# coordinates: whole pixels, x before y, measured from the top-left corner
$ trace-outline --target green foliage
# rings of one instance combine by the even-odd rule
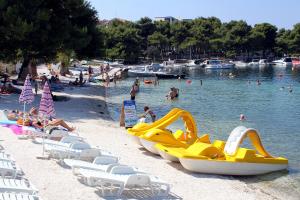
[[[125,60],[125,63],[136,63],[140,54],[140,50],[141,42],[142,38],[138,35],[139,30],[135,27],[133,23],[129,22],[122,22],[118,20],[114,20],[108,27],[104,28],[103,29],[105,35],[106,57],[113,60],[113,59],[120,58]]]
[[[16,59],[21,56],[24,59],[44,59],[51,60],[55,58],[58,52],[74,51],[79,57],[94,56],[99,55],[101,47],[101,34],[96,27],[98,21],[96,12],[86,0],[29,0],[25,1],[21,0],[0,0],[0,46],[1,50],[0,59]]]
[[[113,59],[118,58],[132,58],[127,62],[133,62],[139,56],[146,56],[156,59],[160,57],[162,59],[170,57],[186,57],[191,55],[194,57],[215,55],[219,55],[229,57],[235,57],[242,54],[250,54],[254,55],[258,53],[262,53],[266,56],[272,53],[282,56],[286,54],[300,53],[300,24],[296,24],[292,30],[279,30],[278,32],[276,27],[270,24],[266,23],[257,24],[253,27],[249,25],[244,21],[231,21],[223,24],[218,18],[213,17],[205,18],[201,17],[190,21],[179,21],[172,23],[161,21],[153,21],[145,16],[135,23],[128,22],[124,22],[116,20],[102,27],[105,31],[106,56]],[[125,39],[130,36],[131,40]],[[136,56],[132,56],[133,51]],[[131,47],[136,44],[135,48]]]

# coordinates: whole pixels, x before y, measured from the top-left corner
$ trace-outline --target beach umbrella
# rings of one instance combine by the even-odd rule
[[[29,74],[28,74],[25,80],[23,88],[21,94],[19,98],[19,102],[24,104],[23,109],[23,124],[24,126],[24,122],[25,114],[26,104],[32,103],[34,100],[34,95],[32,91],[31,83],[30,82],[30,78]]]
[[[44,117],[48,117],[48,118],[56,116],[55,115],[54,105],[51,93],[50,88],[47,81],[46,81],[44,86],[40,103],[39,110],[39,114],[40,114]]]
[[[44,86],[40,103],[39,110],[39,114],[43,116],[44,120],[44,128],[45,126],[45,118],[47,118],[54,117],[55,115],[54,105],[50,89],[47,81],[46,81]],[[43,152],[42,157],[39,157],[44,159],[44,153],[45,149],[44,144],[44,135],[42,135],[43,141]]]

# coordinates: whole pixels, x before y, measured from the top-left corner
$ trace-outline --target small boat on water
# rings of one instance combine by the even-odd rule
[[[272,64],[275,64],[273,65],[283,67],[292,66],[292,58],[290,57],[284,57],[286,58],[282,58],[278,60],[273,61]]]
[[[267,60],[268,59],[254,59],[247,65],[253,68],[264,67],[268,65],[269,64]]]
[[[205,60],[203,64],[205,65],[205,69],[232,69],[234,65],[235,64],[229,63],[224,63],[220,60]]]
[[[131,77],[156,77],[162,79],[176,79],[180,77],[181,78],[185,78],[185,74],[179,73],[173,73],[171,69],[167,69],[159,64],[150,64],[152,65],[141,66],[133,68],[128,70],[128,76]]]
[[[153,80],[144,80],[144,84],[154,84],[155,81]]]
[[[188,170],[194,172],[215,174],[228,175],[256,175],[263,174],[286,169],[288,166],[288,159],[281,157],[274,157],[266,151],[262,144],[261,140],[258,133],[255,129],[249,128],[242,126],[236,127],[231,133],[227,141],[216,140],[212,144],[207,133],[201,137],[197,137],[197,128],[196,123],[190,113],[184,110],[178,108],[174,108],[170,112],[160,119],[150,124],[141,123],[127,130],[129,135],[134,139],[134,141],[152,153],[160,155],[165,159],[174,162],[180,162],[183,167]],[[173,134],[167,127],[179,118],[182,118],[186,127],[186,131],[178,130]],[[244,148],[240,147],[243,141],[247,136],[255,149]]]
[[[201,61],[202,60],[189,60],[187,64],[185,65],[189,68],[188,69],[192,70],[195,69],[201,69],[205,66],[204,65]]]
[[[300,63],[300,59],[298,58],[292,58],[292,65],[294,66],[298,65],[299,67]]]
[[[233,62],[235,66],[235,68],[240,69],[244,69],[248,67],[248,63],[243,61],[235,61]]]
[[[186,148],[163,145],[156,144],[156,146],[160,151],[164,151],[165,154],[168,154],[171,159],[177,158],[183,167],[189,171],[203,173],[227,175],[258,175],[286,169],[288,166],[288,159],[281,157],[273,157],[264,149],[257,131],[255,129],[239,126],[232,131],[226,143],[223,141],[217,140],[211,143],[207,135],[205,135],[200,138],[193,144]],[[255,149],[248,149],[239,147],[242,142],[246,137],[249,137]]]

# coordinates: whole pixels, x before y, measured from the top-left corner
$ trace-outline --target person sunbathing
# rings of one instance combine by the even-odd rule
[[[65,121],[61,119],[57,119],[51,118],[50,120],[46,120],[45,127],[44,127],[44,123],[39,119],[38,114],[38,109],[37,109],[34,107],[32,107],[29,112],[24,114],[28,117],[26,117],[26,120],[30,120],[28,123],[29,126],[30,124],[35,127],[40,129],[47,127],[61,126],[65,128],[70,132],[75,130],[75,127],[72,127],[68,125]],[[22,120],[24,113],[18,110],[12,110],[6,114],[8,119],[14,121]]]
[[[18,119],[23,113],[17,110],[11,110],[13,111],[8,111],[6,114],[7,119],[13,121],[17,121]]]
[[[67,129],[67,130],[71,132],[75,130],[75,127],[72,127],[67,124],[64,120],[60,119],[53,119],[53,118],[49,120],[45,120],[45,125],[42,120],[36,120],[31,124],[35,127],[40,129],[58,126],[61,126]]]

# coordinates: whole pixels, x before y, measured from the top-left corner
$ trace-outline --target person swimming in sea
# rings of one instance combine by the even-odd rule
[[[169,99],[174,100],[174,99],[179,97],[179,89],[174,87],[173,87],[171,88],[170,89],[170,90],[167,96],[165,96]]]

